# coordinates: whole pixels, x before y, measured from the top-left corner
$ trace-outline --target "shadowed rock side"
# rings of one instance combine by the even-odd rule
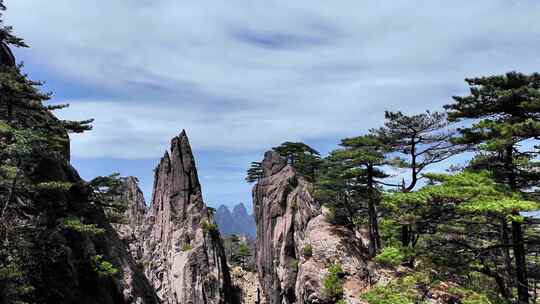
[[[327,274],[329,266],[339,262],[346,273],[344,285],[344,294],[349,303],[360,303],[353,297],[358,296],[360,290],[370,284],[371,278],[366,251],[353,232],[345,228],[332,225],[326,220],[323,209],[315,202],[310,193],[311,184],[294,171],[277,152],[267,152],[263,161],[264,176],[255,186],[253,190],[254,211],[257,228],[257,244],[256,261],[259,279],[265,299],[267,304],[318,303],[331,303],[325,293],[322,282]]]
[[[212,215],[204,204],[194,159],[186,134],[183,130],[180,135],[172,139],[170,153],[166,153],[156,169],[152,204],[149,215],[146,220],[144,263],[146,267],[145,272],[164,304],[208,304],[231,303],[230,298],[231,287],[230,276],[220,235]]]
[[[139,269],[105,216],[103,209],[91,201],[91,190],[68,161],[69,142],[65,141],[65,147],[55,149],[63,152],[49,151],[50,146],[29,155],[20,165],[19,182],[34,186],[46,183],[65,184],[69,185],[69,191],[52,188],[39,194],[17,197],[17,205],[24,206],[26,212],[19,212],[17,207],[10,209],[4,206],[5,216],[1,221],[25,233],[18,235],[18,240],[29,248],[25,252],[26,259],[21,267],[31,266],[31,272],[21,274],[32,286],[29,303],[52,303],[109,304],[126,303],[149,304],[158,303],[158,298],[144,275]],[[54,131],[50,138],[68,138],[66,133],[59,125],[59,120],[46,110],[38,109],[33,111],[14,109],[21,113],[13,124],[27,129],[32,127],[36,132],[46,128]],[[94,262],[96,257],[101,258],[114,267],[116,273],[109,275],[100,275]],[[91,233],[67,224],[68,219],[79,221],[78,227],[84,224],[98,228],[101,232]],[[13,290],[4,290],[5,286],[0,286],[0,303],[13,303],[7,299],[7,293],[18,292]],[[7,142],[8,138],[4,133],[0,135],[0,142]],[[9,164],[9,159],[0,159],[0,165]],[[6,100],[0,100],[0,108],[5,107]],[[0,195],[3,202],[4,197]]]

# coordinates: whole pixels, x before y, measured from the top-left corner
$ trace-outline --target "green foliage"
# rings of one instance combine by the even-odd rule
[[[17,65],[9,46],[26,47],[22,39],[14,36],[11,27],[4,25],[0,14],[0,207],[0,303],[55,303],[66,302],[59,299],[70,293],[65,291],[72,286],[74,282],[65,282],[67,273],[73,271],[82,273],[77,260],[71,261],[67,258],[70,250],[76,260],[78,254],[73,238],[61,233],[64,229],[75,230],[79,233],[100,234],[104,232],[95,226],[82,224],[80,220],[68,219],[64,222],[64,218],[71,214],[82,214],[86,211],[84,204],[87,192],[82,189],[76,193],[69,192],[71,186],[70,181],[77,179],[69,167],[69,132],[91,129],[87,122],[60,121],[51,112],[64,106],[48,106],[44,104],[52,97],[50,93],[42,92],[40,88],[41,83],[30,79],[23,71],[23,65]],[[114,272],[104,264],[105,269],[109,272]],[[0,10],[5,8],[0,0]],[[91,262],[84,260],[83,265]],[[71,298],[67,302],[73,302]]]
[[[337,301],[341,299],[343,295],[343,270],[340,263],[333,263],[328,269],[328,273],[323,279],[323,292],[325,296],[332,300]]]
[[[127,208],[127,201],[122,197],[124,184],[125,181],[117,172],[108,176],[99,176],[91,180],[89,184],[91,191],[90,198],[89,196],[90,201],[102,207],[109,222],[122,224],[125,223],[124,213]]]
[[[426,111],[425,113],[410,115],[406,115],[401,112],[393,112],[385,111],[385,122],[383,127],[371,130],[387,148],[394,155],[398,155],[393,159],[388,161],[388,164],[400,168],[406,168],[410,169],[410,178],[408,186],[405,184],[401,185],[402,190],[407,191],[413,190],[417,184],[420,176],[430,165],[440,162],[462,151],[463,147],[449,142],[455,133],[448,130],[448,122],[444,113]]]
[[[12,27],[3,25],[3,20],[2,11],[6,10],[6,8],[4,4],[3,5],[3,0],[1,0],[0,3],[0,28],[1,38],[0,42],[8,45],[12,45],[18,47],[28,47],[21,38],[16,37],[12,32]]]
[[[119,270],[115,268],[113,264],[108,261],[104,259],[102,255],[96,255],[91,258],[91,264],[94,271],[100,278],[112,277],[116,275],[117,274]]]
[[[261,162],[252,162],[249,169],[247,170],[247,174],[245,178],[245,179],[248,183],[252,183],[257,182],[264,176],[264,174]]]
[[[297,173],[310,178],[314,178],[320,166],[321,162],[320,155],[318,151],[307,145],[303,143],[299,142],[285,142],[279,146],[272,149],[278,153],[285,158],[290,165],[296,169]]]
[[[25,299],[33,294],[34,288],[28,280],[28,274],[25,269],[28,262],[23,260],[16,252],[10,252],[4,248],[0,250],[0,299],[4,299],[10,303],[14,303],[23,304],[28,303]]]
[[[320,175],[315,184],[315,198],[330,210],[330,222],[357,229],[356,224],[367,215],[370,241],[370,253],[373,257],[381,246],[378,225],[378,207],[381,195],[383,181],[388,175],[381,169],[388,164],[385,155],[388,151],[388,147],[376,135],[370,134],[351,138],[343,139],[341,143],[342,148],[333,151],[324,160]]]
[[[501,248],[505,248],[504,240],[500,236],[500,224],[510,221],[516,222],[519,212],[533,210],[540,208],[539,202],[524,199],[521,194],[513,191],[508,187],[499,184],[492,180],[487,173],[475,173],[466,171],[455,175],[435,174],[426,175],[430,180],[430,184],[415,192],[403,193],[396,193],[385,196],[384,203],[385,208],[391,211],[394,219],[398,222],[413,225],[417,230],[417,234],[426,236],[423,242],[416,251],[417,255],[426,258],[441,270],[447,269],[455,276],[461,274],[469,278],[471,272],[478,272],[500,282],[504,282],[508,277],[503,268],[509,263],[505,259]],[[502,295],[505,291],[504,284],[500,283],[498,290]]]
[[[106,230],[102,228],[98,228],[96,224],[86,224],[82,223],[80,219],[75,217],[70,217],[63,220],[63,227],[70,230],[75,231],[79,233],[87,235],[92,236],[102,235],[105,231]]]
[[[448,111],[450,120],[458,122],[467,121],[469,124],[459,130],[461,136],[453,142],[470,145],[478,154],[470,166],[470,170],[489,170],[496,182],[505,185],[515,192],[528,192],[540,185],[540,174],[538,160],[539,153],[538,146],[527,147],[526,142],[530,141],[537,143],[540,132],[540,74],[536,73],[528,75],[513,72],[502,75],[465,79],[470,87],[470,94],[466,96],[454,96],[454,103],[444,106]],[[480,208],[476,208],[472,211],[481,212],[497,209],[496,213],[504,213],[511,222],[512,247],[515,270],[510,269],[510,250],[503,252],[506,258],[505,272],[516,274],[514,279],[519,302],[529,302],[529,285],[526,273],[527,266],[526,259],[527,250],[523,233],[523,219],[517,212],[528,208],[527,203],[521,201],[521,197],[507,197],[505,202],[491,206],[485,204]],[[510,244],[506,221],[501,221],[501,241],[505,247]],[[514,209],[514,214],[507,214],[509,209]]]
[[[182,252],[185,252],[190,250],[193,249],[193,246],[189,244],[185,243],[185,245],[184,243],[181,249]]]
[[[426,303],[418,293],[416,289],[417,279],[413,276],[408,276],[392,281],[384,286],[377,286],[371,289],[367,292],[361,295],[362,298],[370,304],[409,304]]]
[[[240,243],[237,250],[237,253],[236,253],[238,256],[247,257],[251,256],[251,252],[249,246],[245,243]]]
[[[467,289],[455,287],[450,287],[449,290],[450,293],[454,294],[460,298],[460,303],[465,304],[494,304],[493,302],[489,300],[487,296],[478,293]]]
[[[210,233],[219,231],[218,230],[218,228],[216,224],[208,223],[209,222],[204,222],[203,225],[203,229],[205,233]]]
[[[298,272],[299,268],[299,261],[296,259],[292,259],[291,262],[291,268],[294,272]]]
[[[408,247],[404,247],[397,245],[399,246],[388,246],[383,248],[381,252],[375,258],[376,261],[384,265],[391,266],[397,266],[406,261],[410,257],[412,256],[412,249]]]
[[[18,167],[9,165],[0,165],[0,174],[3,180],[11,180],[15,179],[19,171]]]
[[[399,220],[406,223],[410,223],[422,218],[424,215],[431,214],[437,215],[441,211],[465,214],[498,214],[502,216],[509,216],[518,212],[535,210],[540,208],[539,202],[522,199],[519,194],[513,193],[508,189],[494,182],[487,173],[464,172],[454,175],[435,174],[425,175],[431,180],[431,184],[415,192],[406,193],[402,192],[395,193],[385,196],[384,205],[389,209],[393,211]]]
[[[401,226],[393,217],[391,213],[386,210],[384,216],[380,218],[379,223],[380,232],[382,241],[385,246],[401,246],[400,234]],[[384,201],[380,204],[384,208],[385,203]]]
[[[428,274],[421,272],[415,272],[405,276],[396,278],[392,280],[385,285],[379,285],[370,289],[360,297],[370,304],[407,304],[428,303],[423,296],[424,290],[434,289],[437,290],[439,286],[444,286],[442,291],[451,296],[456,303],[479,304],[494,304],[495,302],[489,300],[487,296],[471,290],[463,288],[447,283],[440,285],[438,281]]]
[[[236,259],[241,261],[241,264],[244,268],[246,261],[246,259],[252,255],[251,251],[247,243],[242,242],[241,244],[240,242],[234,254]]]
[[[40,191],[60,191],[64,192],[69,190],[73,185],[72,183],[66,182],[44,182],[36,185],[36,188]]]
[[[313,249],[311,244],[306,244],[302,249],[303,256],[307,258],[311,257],[313,254]]]
[[[216,223],[203,222],[202,226],[204,234],[214,237],[219,235],[219,229]]]

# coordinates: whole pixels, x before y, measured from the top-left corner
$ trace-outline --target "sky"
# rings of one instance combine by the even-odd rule
[[[442,105],[452,102],[451,96],[467,94],[466,77],[486,76],[513,71],[528,73],[540,71],[540,1],[532,0],[377,1],[237,0],[222,1],[138,0],[85,1],[79,0],[4,0],[8,8],[4,19],[32,48],[15,50],[17,60],[25,62],[25,70],[32,79],[45,81],[44,90],[54,92],[53,103],[70,103],[71,107],[56,113],[64,119],[95,119],[93,132],[72,136],[72,162],[85,179],[116,172],[137,176],[147,199],[151,196],[154,168],[173,137],[186,128],[197,162],[205,200],[211,206],[251,203],[251,185],[244,183],[245,171],[251,161],[260,160],[265,151],[285,141],[304,141],[324,153],[334,148],[341,138],[359,135],[383,123],[385,110],[400,111],[410,114],[428,110],[441,110]]]

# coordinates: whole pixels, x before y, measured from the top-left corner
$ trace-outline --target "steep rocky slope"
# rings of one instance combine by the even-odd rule
[[[17,119],[9,120],[2,118],[0,132],[0,200],[2,204],[0,235],[3,241],[0,247],[0,303],[78,303],[83,304],[112,303],[159,303],[155,293],[106,218],[103,210],[97,202],[92,200],[92,190],[69,163],[69,140],[63,124],[48,110],[35,101],[30,108],[12,106]],[[0,109],[6,109],[10,100],[0,98]],[[2,76],[14,72],[2,70]],[[11,170],[15,175],[6,174]]]
[[[186,133],[182,131],[180,135],[172,139],[170,153],[166,152],[156,169],[152,204],[145,222],[144,243],[144,255],[143,259],[147,275],[163,302],[169,304],[208,304],[231,303],[231,285],[230,276],[218,228],[209,209],[204,204],[194,159]]]
[[[120,189],[118,190],[121,194],[120,200],[126,205],[126,209],[123,214],[124,222],[112,225],[117,232],[121,241],[125,244],[134,260],[141,266],[144,251],[143,246],[144,231],[145,231],[144,223],[146,212],[146,205],[144,196],[138,185],[138,181],[136,177],[125,177]]]
[[[294,171],[277,152],[266,152],[263,162],[264,176],[255,186],[253,190],[254,213],[257,226],[257,248],[256,257],[259,279],[266,302],[270,304],[314,303],[331,303],[322,283],[332,263],[340,263],[345,273],[344,294],[349,303],[357,303],[356,296],[375,279],[375,270],[366,257],[367,252],[353,232],[347,229],[332,225],[327,221],[322,208],[315,202],[310,193],[311,184]]]
[[[215,219],[220,229],[221,235],[233,235],[231,234],[244,235],[248,236],[254,239],[256,236],[256,228],[255,221],[253,215],[249,214],[243,203],[238,203],[240,204],[235,205],[232,211],[226,206],[223,205],[218,208],[215,215]]]

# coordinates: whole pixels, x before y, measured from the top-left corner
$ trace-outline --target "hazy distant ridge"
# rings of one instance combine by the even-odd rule
[[[225,205],[221,205],[217,210],[215,216],[215,221],[219,227],[220,231],[223,235],[239,234],[243,234],[255,238],[256,236],[256,227],[253,215],[249,214],[243,203],[239,203],[234,207],[232,211]]]

